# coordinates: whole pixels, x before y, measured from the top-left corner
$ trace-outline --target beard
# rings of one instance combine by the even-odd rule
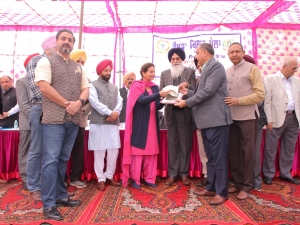
[[[105,75],[101,74],[101,78],[105,81],[108,82],[110,80],[111,76],[111,74],[107,75]]]
[[[61,52],[67,54],[71,52],[72,51],[71,47],[67,44],[65,44],[61,46],[60,49]]]
[[[170,71],[171,69],[171,74],[172,78],[179,78],[177,77],[181,76],[182,72],[183,72],[185,67],[183,62],[181,62],[181,63],[177,65],[172,65],[171,63],[171,67]]]

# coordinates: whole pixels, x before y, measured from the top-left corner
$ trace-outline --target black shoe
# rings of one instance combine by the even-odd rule
[[[299,185],[300,184],[300,180],[292,178],[286,178],[280,177],[278,178],[287,182],[294,183],[292,184]]]
[[[73,200],[69,198],[66,199],[68,200],[62,199],[56,200],[56,206],[58,207],[63,206],[68,207],[72,207],[81,205],[81,201],[79,200]]]
[[[27,183],[25,182],[23,182],[22,187],[25,191],[28,191]]]
[[[63,218],[59,211],[58,211],[56,207],[54,207],[47,209],[43,210],[43,213],[46,218],[52,220],[62,220]]]
[[[270,185],[272,184],[272,178],[268,177],[264,177],[263,180],[265,184]]]

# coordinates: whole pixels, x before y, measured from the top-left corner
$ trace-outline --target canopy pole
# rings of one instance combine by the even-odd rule
[[[84,5],[84,1],[82,0],[81,2],[81,6],[80,21],[80,25],[79,34],[78,49],[81,49],[82,43],[82,35],[83,19]]]
[[[122,81],[123,80],[122,77],[122,71],[123,73],[122,68],[121,61],[122,63],[122,58],[121,54],[122,56],[121,41],[121,35],[120,28],[118,29],[119,37],[119,88],[121,88],[123,84]]]

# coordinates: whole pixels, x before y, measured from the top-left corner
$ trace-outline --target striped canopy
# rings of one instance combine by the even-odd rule
[[[222,25],[231,29],[240,30],[255,28],[299,30],[300,24],[300,2],[296,1],[282,0],[271,1],[269,0],[247,0],[238,1],[234,0],[224,1],[207,0],[199,1],[190,0],[186,1],[164,1],[160,0],[136,1],[115,0],[105,1],[84,1],[83,20],[83,32],[88,33],[107,33],[120,31],[124,33],[143,33],[147,32],[166,33],[180,33],[194,31],[206,31],[213,30]],[[10,31],[14,30],[23,31],[56,31],[62,28],[69,28],[75,32],[79,32],[82,1],[21,0],[17,1],[9,0],[0,0],[0,30],[5,31]]]

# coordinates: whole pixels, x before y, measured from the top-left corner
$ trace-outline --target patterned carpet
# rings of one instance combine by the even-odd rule
[[[131,187],[125,188],[108,186],[104,192],[99,192],[96,188],[96,181],[87,182],[87,187],[83,189],[76,189],[76,194],[74,198],[82,200],[82,206],[73,208],[61,207],[59,209],[65,219],[60,222],[45,220],[42,213],[42,203],[36,204],[30,197],[28,192],[23,190],[20,182],[13,180],[6,184],[0,184],[0,224],[45,224],[101,224],[140,225],[153,224],[176,225],[199,224],[237,224],[241,225],[268,224],[300,224],[300,186],[294,185],[274,179],[273,185],[263,185],[262,192],[252,191],[250,196],[247,200],[241,201],[236,198],[236,194],[230,194],[229,199],[225,204],[217,206],[212,206],[207,203],[211,197],[199,197],[194,195],[193,191],[196,187],[198,180],[193,180],[190,187],[184,186],[181,182],[177,182],[175,186],[169,187],[165,186],[163,179],[157,179],[158,188],[151,188],[142,186],[141,190],[136,190]]]

